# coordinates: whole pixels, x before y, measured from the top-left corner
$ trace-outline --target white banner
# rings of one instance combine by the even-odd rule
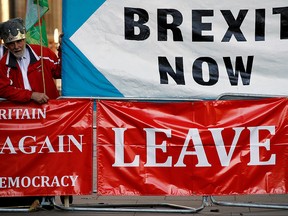
[[[227,93],[281,95],[288,96],[288,90],[287,86],[288,78],[287,68],[288,64],[288,2],[283,0],[256,0],[252,1],[210,0],[123,0],[93,1],[87,1],[87,7],[79,6],[76,0],[64,0],[64,7],[63,26],[64,30],[63,63],[63,94],[70,96],[112,96],[146,98],[216,98],[220,95]],[[75,20],[84,14],[87,18],[81,22]],[[77,17],[71,20],[71,13]]]

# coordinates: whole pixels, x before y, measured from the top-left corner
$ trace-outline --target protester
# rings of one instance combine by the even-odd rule
[[[2,38],[7,51],[1,52],[0,54],[4,54],[0,62],[0,98],[4,98],[10,101],[19,102],[28,102],[33,101],[40,104],[47,103],[51,99],[56,99],[59,95],[54,78],[61,78],[61,71],[60,60],[53,51],[46,47],[43,47],[39,45],[30,45],[26,43],[26,31],[23,19],[19,18],[14,18],[0,24],[0,38]],[[0,206],[15,205],[31,205],[29,209],[34,210],[38,208],[40,204],[47,203],[48,209],[51,202],[51,197],[46,197],[32,196],[30,197],[6,197],[0,199]],[[1,44],[1,49],[5,50]]]
[[[61,77],[61,71],[60,60],[53,51],[46,47],[38,45],[30,45],[26,43],[26,30],[24,25],[24,21],[20,18],[14,18],[0,24],[1,39],[3,39],[4,43],[8,50],[0,61],[0,98],[4,98],[11,101],[20,102],[25,102],[34,101],[40,104],[47,103],[49,99],[56,99],[59,95],[54,79]]]

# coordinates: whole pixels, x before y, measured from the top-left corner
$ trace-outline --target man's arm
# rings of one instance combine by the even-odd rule
[[[20,102],[26,102],[30,101],[32,93],[31,91],[23,89],[20,89],[10,85],[10,79],[9,79],[4,75],[3,74],[3,70],[2,72],[0,67],[0,97],[11,101]]]
[[[49,98],[46,94],[37,92],[32,92],[31,99],[40,104],[47,103],[49,99]]]
[[[14,87],[15,86],[10,85],[10,80],[5,74],[5,67],[4,67],[0,65],[0,98],[4,98],[11,101],[18,102],[28,102],[32,100],[40,104],[48,102],[49,98],[46,94],[38,92],[33,92],[29,90],[22,89]]]

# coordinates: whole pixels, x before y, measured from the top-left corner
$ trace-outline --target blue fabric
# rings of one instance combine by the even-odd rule
[[[62,39],[62,95],[70,97],[124,97],[103,75],[69,39],[104,2],[104,0],[86,0],[80,3],[80,0],[63,0],[63,31],[64,35]]]

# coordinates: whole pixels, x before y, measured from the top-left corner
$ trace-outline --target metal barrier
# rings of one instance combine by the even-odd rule
[[[69,211],[86,211],[107,212],[132,212],[153,213],[196,213],[202,210],[206,206],[208,205],[207,198],[206,196],[203,196],[202,203],[200,207],[196,208],[178,205],[166,203],[161,203],[157,204],[153,203],[141,204],[99,204],[92,206],[87,206],[83,207],[77,206],[73,206],[67,207],[58,205],[54,203],[55,208],[62,210]]]
[[[202,202],[200,206],[195,208],[186,206],[178,205],[167,203],[157,203],[135,204],[98,204],[86,206],[69,205],[69,197],[65,195],[64,201],[64,205],[59,205],[54,203],[55,208],[60,210],[69,211],[84,211],[107,212],[131,212],[154,213],[183,213],[187,214],[192,213],[196,213],[202,210],[209,205],[207,196],[202,196]],[[93,137],[95,137],[97,132],[96,122],[93,122]],[[137,98],[123,98],[119,100],[142,100]],[[101,98],[101,100],[118,100],[120,98]],[[96,150],[96,143],[93,143],[94,150],[92,151],[95,152]],[[149,99],[149,101],[157,100],[156,98],[154,99]],[[193,99],[186,99],[186,101],[190,101]],[[195,101],[203,101],[201,100],[192,100]],[[183,100],[178,99],[182,102]],[[143,100],[148,100],[147,99],[142,99]],[[167,99],[166,99],[168,101],[172,101]]]
[[[288,205],[279,204],[273,203],[244,203],[238,202],[218,201],[212,196],[202,196],[202,202],[200,206],[195,208],[186,206],[178,205],[168,203],[164,203],[130,204],[98,204],[87,206],[81,206],[76,204],[70,205],[71,201],[69,203],[69,196],[64,196],[62,205],[57,204],[54,198],[47,200],[43,199],[38,208],[33,210],[40,210],[43,206],[52,204],[55,209],[66,211],[84,211],[107,212],[130,212],[153,213],[197,213],[204,209],[206,206],[217,205],[222,206],[239,207],[258,208],[277,209],[281,209],[288,210]],[[219,96],[216,100],[258,99],[272,97],[267,95],[237,94],[224,94]],[[25,206],[23,207],[19,206],[10,208],[4,207],[0,207],[0,212],[27,212],[31,211],[30,206]],[[96,124],[97,123],[93,122],[93,138],[96,134]],[[179,99],[179,101],[204,101],[202,100],[187,99],[185,100]],[[119,98],[98,98],[104,100],[111,100],[115,99],[119,100]],[[130,98],[123,98],[123,100],[139,100],[139,98],[132,99]],[[93,153],[96,149],[96,143],[92,143],[94,148]],[[153,99],[149,99],[149,101],[158,100],[160,99]],[[167,101],[171,101],[172,100],[164,99]],[[142,100],[148,100],[146,98]]]
[[[242,94],[234,93],[224,93],[226,94],[222,94],[217,97],[216,100],[250,100],[257,99],[272,98],[281,97],[285,97],[287,96],[281,95],[273,95],[257,94],[246,94],[240,93]]]
[[[210,199],[212,203],[213,204],[221,206],[239,207],[257,208],[261,208],[276,209],[283,209],[288,210],[288,205],[279,204],[273,203],[266,203],[268,204],[260,203],[248,203],[236,202],[218,201],[212,196],[210,196]]]
[[[218,205],[221,206],[240,207],[259,208],[278,209],[287,209],[288,211],[288,205],[279,204],[275,203],[265,203],[267,204],[261,203],[252,203],[234,202],[222,201],[218,201],[213,197],[215,196],[209,196],[212,204]],[[218,97],[217,100],[240,100],[247,99],[245,100],[251,99],[249,100],[256,99],[270,98],[272,97],[268,95],[254,94],[240,94],[230,93],[228,94],[223,94]],[[272,96],[275,97],[279,97],[277,96]]]

